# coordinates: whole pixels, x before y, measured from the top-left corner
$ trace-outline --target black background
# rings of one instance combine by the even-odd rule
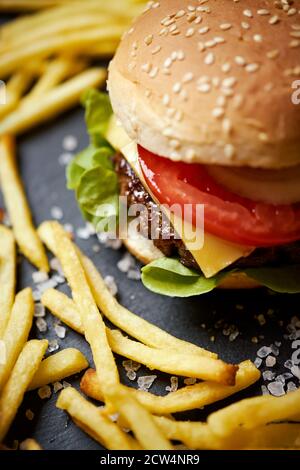
[[[146,290],[140,282],[127,279],[126,274],[121,273],[115,265],[125,251],[114,251],[101,246],[99,254],[94,253],[92,248],[98,240],[93,236],[87,241],[76,239],[79,245],[94,261],[103,274],[114,276],[119,288],[118,298],[121,302],[139,315],[175,335],[215,351],[225,360],[235,363],[248,358],[254,360],[260,346],[282,341],[277,365],[272,369],[278,373],[285,371],[283,364],[291,355],[290,342],[283,339],[288,324],[292,316],[299,314],[300,296],[274,295],[262,289],[246,292],[239,291],[226,292],[218,291],[198,298],[182,299],[173,299],[156,295]],[[64,168],[58,162],[59,155],[63,153],[62,144],[63,137],[69,134],[76,135],[79,141],[79,147],[84,148],[88,142],[85,129],[83,111],[78,108],[18,140],[18,156],[20,169],[36,225],[50,218],[51,208],[56,206],[62,207],[64,214],[63,223],[71,223],[76,228],[84,226],[72,192],[66,190]],[[27,394],[6,440],[10,446],[14,440],[22,440],[28,437],[35,437],[44,449],[101,449],[101,447],[75,426],[64,412],[55,407],[57,396],[53,393],[50,399],[41,400],[35,391]],[[81,336],[68,329],[65,340],[58,340],[61,349],[72,346],[80,349],[87,357],[92,366],[92,360],[89,348]],[[34,269],[23,259],[18,269],[18,288],[33,285],[31,276]],[[216,330],[213,325],[222,318],[226,324],[235,324],[241,333],[234,342],[229,342],[220,329]],[[52,326],[53,317],[48,313],[46,319],[48,323],[48,333],[40,334],[34,325],[31,337],[57,338]],[[166,385],[170,385],[168,376],[157,372],[159,378],[150,390],[155,393],[166,393],[164,389]],[[261,393],[261,382],[221,404],[227,404],[236,399]],[[215,407],[210,406],[204,411],[180,414],[180,418],[194,419],[203,417]],[[33,421],[28,421],[25,416],[26,409],[31,409],[35,415]],[[260,314],[264,314],[267,321],[262,327],[255,317]],[[120,371],[123,382],[129,385],[134,385],[126,377],[122,365]],[[147,375],[157,373],[141,367],[137,375]],[[251,337],[261,335],[265,337],[256,344],[251,343]],[[66,380],[77,387],[79,382],[77,377]],[[273,316],[266,315],[270,308],[274,310]],[[236,308],[237,304],[245,307],[242,311]],[[214,343],[209,340],[212,334],[216,339]],[[62,290],[68,292],[67,287],[63,285]],[[207,328],[202,328],[204,322]]]

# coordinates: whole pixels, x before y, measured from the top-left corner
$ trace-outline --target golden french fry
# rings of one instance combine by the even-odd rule
[[[50,7],[61,4],[65,2],[70,2],[73,0],[1,0],[0,7],[0,11],[18,12],[21,11],[29,11],[38,9],[42,9]]]
[[[27,388],[39,366],[48,345],[48,340],[32,340],[26,343],[13,369],[9,378],[4,387],[0,396],[0,441],[2,441],[6,434],[22,401]]]
[[[74,59],[67,57],[60,57],[62,58],[55,59],[49,62],[45,72],[40,78],[31,91],[22,101],[22,105],[29,102],[29,100],[40,97],[56,86],[63,80],[74,73],[78,73],[84,68],[85,62],[81,60],[74,61]]]
[[[190,354],[183,355],[175,351],[152,348],[131,340],[125,337],[117,330],[111,330],[106,327],[106,332],[109,344],[113,352],[143,364],[150,368],[173,374],[199,378],[206,380],[216,381],[228,385],[233,385],[234,383],[237,366],[233,366],[212,358]],[[70,327],[74,322],[77,331],[82,331],[79,312],[73,301],[63,294],[53,289],[45,292],[42,298],[42,303],[63,321],[66,320]]]
[[[0,123],[0,134],[10,133],[19,134],[24,132],[33,127],[54,117],[60,113],[62,109],[66,110],[78,103],[82,93],[86,88],[93,87],[101,87],[105,81],[107,71],[103,68],[90,68],[47,92],[37,100],[31,100],[18,108]]]
[[[28,390],[36,389],[48,384],[56,382],[80,372],[88,367],[88,363],[85,357],[79,350],[72,348],[68,348],[50,356],[42,361],[39,367],[28,388]]]
[[[114,25],[106,25],[100,28],[95,28],[83,31],[79,35],[76,31],[47,38],[41,38],[38,42],[34,42],[27,44],[23,47],[19,47],[3,54],[0,58],[0,75],[4,78],[22,66],[26,61],[39,60],[46,58],[56,53],[68,52],[74,55],[84,52],[86,48],[108,40],[120,38],[124,31],[124,26]],[[115,49],[110,51],[110,55],[114,55]]]
[[[73,298],[79,309],[83,326],[85,332],[85,336],[91,347],[97,372],[104,380],[104,393],[114,385],[119,383],[119,376],[115,361],[107,339],[105,325],[95,302],[88,284],[82,267],[75,247],[69,237],[61,226],[56,222],[51,222],[50,226],[56,246],[57,256],[61,263],[65,275],[68,281],[72,291]]]
[[[226,398],[250,386],[254,383],[259,380],[261,374],[251,361],[245,361],[239,364],[239,369],[236,376],[236,382],[235,386],[226,386],[212,382],[203,382],[193,385],[184,387],[176,391],[164,396],[158,396],[151,393],[131,388],[129,390],[141,404],[154,414],[166,414],[179,412],[201,408]],[[99,401],[103,401],[103,393],[101,389],[102,381],[99,381],[98,377],[93,369],[88,369],[81,380],[80,388],[87,395]],[[110,412],[115,411],[110,409]],[[109,403],[108,407],[111,408]]]
[[[17,294],[12,310],[10,318],[2,339],[4,344],[6,360],[4,364],[0,364],[0,393],[8,379],[12,369],[17,361],[18,357],[24,346],[27,340],[32,324],[34,308],[34,303],[31,289],[27,288]]]
[[[110,401],[112,401],[117,410],[127,423],[129,427],[133,432],[138,441],[145,450],[172,450],[173,448],[169,440],[165,438],[159,427],[155,424],[154,420],[150,413],[136,400],[132,394],[128,392],[126,387],[120,385],[113,387],[110,391]]]
[[[7,115],[15,109],[18,105],[22,95],[27,89],[32,81],[33,75],[30,71],[26,70],[22,70],[15,73],[10,79],[7,84],[6,89],[6,104],[0,105],[0,121]]]
[[[188,342],[174,337],[158,327],[148,322],[119,304],[109,291],[101,275],[91,260],[84,256],[77,250],[92,292],[98,306],[107,319],[116,326],[124,331],[134,338],[149,346],[162,349],[173,349],[184,354],[188,353],[217,358],[217,355]],[[40,225],[38,231],[39,235],[50,251],[56,254],[56,246],[54,242],[53,235],[50,222],[45,222]]]
[[[212,414],[208,417],[208,423],[214,433],[219,436],[228,436],[236,429],[240,427],[241,430],[253,429],[266,424],[276,421],[290,420],[299,413],[300,401],[300,390],[289,393],[281,397],[263,396],[245,399],[239,402],[235,403]]]
[[[41,447],[36,440],[32,439],[26,439],[20,443],[20,450],[32,451],[41,450],[43,449]]]
[[[107,417],[102,414],[97,407],[90,403],[85,399],[72,387],[68,387],[61,392],[55,406],[68,412],[77,425],[90,435],[94,439],[110,450],[132,450],[131,442],[127,435],[114,423]]]
[[[18,173],[15,156],[15,144],[13,138],[7,135],[0,138],[0,180],[5,202],[12,224],[15,237],[20,249],[27,258],[36,266],[41,270],[48,271],[49,267],[46,253],[43,246],[33,225],[30,209],[27,201],[20,177]]]
[[[2,338],[10,316],[14,300],[16,277],[16,254],[14,237],[11,230],[0,224],[0,302],[0,338]]]
[[[68,297],[68,296],[57,290],[51,288],[48,289],[42,294],[41,301],[44,306],[51,311],[51,313],[71,328],[81,334],[84,334],[84,331],[79,311],[73,300]]]

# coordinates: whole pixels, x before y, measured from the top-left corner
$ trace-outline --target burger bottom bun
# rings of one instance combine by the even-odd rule
[[[160,250],[154,246],[153,241],[145,239],[142,235],[135,234],[135,238],[128,238],[123,240],[124,244],[130,253],[138,259],[141,263],[146,264],[151,262],[164,256]],[[222,289],[249,289],[261,287],[258,283],[250,278],[244,273],[231,273],[218,287]]]

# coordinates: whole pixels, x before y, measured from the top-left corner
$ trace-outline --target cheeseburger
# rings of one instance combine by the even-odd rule
[[[170,215],[171,223],[168,229],[161,223],[161,235],[150,241],[143,237],[125,240],[127,247],[145,266],[142,270],[142,278],[145,285],[154,291],[169,295],[189,296],[207,292],[218,286],[230,288],[247,288],[264,285],[278,292],[300,293],[300,108],[292,100],[294,82],[300,78],[300,2],[296,0],[161,0],[151,2],[125,35],[109,67],[108,88],[109,98],[92,91],[86,94],[87,121],[92,139],[91,147],[75,159],[68,171],[69,187],[75,189],[82,210],[87,219],[97,224],[98,218],[95,206],[104,200],[112,201],[117,192],[127,197],[129,204],[142,203],[148,207],[151,214],[163,204],[195,207],[200,204],[204,206],[204,230],[203,245],[198,249],[191,247],[188,239],[176,237],[178,218]],[[197,230],[197,219],[192,212],[193,229]],[[93,158],[93,164],[81,163],[89,158]]]

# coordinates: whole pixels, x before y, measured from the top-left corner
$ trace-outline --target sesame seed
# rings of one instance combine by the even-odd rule
[[[280,18],[276,15],[275,15],[271,17],[269,21],[270,26],[271,25],[274,25],[278,23],[280,20]]]
[[[201,16],[197,16],[195,20],[195,24],[200,24],[202,21],[202,17]]]
[[[275,50],[270,51],[267,53],[267,57],[270,59],[274,59],[278,57],[279,55],[279,50],[275,49]]]
[[[298,31],[296,31],[290,32],[290,36],[296,38],[300,38],[300,30]]]
[[[293,40],[289,43],[289,47],[292,48],[296,48],[300,46],[300,40],[295,40],[297,39]]]
[[[177,19],[183,17],[185,15],[185,11],[184,10],[180,10],[176,13],[175,18]]]
[[[232,97],[234,94],[234,92],[232,88],[222,88],[222,92],[225,96],[230,97]]]
[[[205,34],[209,31],[209,27],[207,26],[203,26],[205,27],[200,28],[198,32],[200,33],[198,34]]]
[[[162,28],[159,33],[159,36],[162,36],[168,34],[168,29],[166,28]]]
[[[300,24],[295,24],[291,25],[291,28],[294,30],[300,30]]]
[[[196,7],[194,6],[189,5],[188,8],[189,11],[192,12],[196,10]]]
[[[224,154],[226,158],[231,159],[234,157],[235,153],[235,147],[231,144],[226,144],[224,147]]]
[[[255,63],[251,63],[247,65],[246,66],[245,68],[247,72],[252,73],[256,72],[259,68],[259,64]]]
[[[171,59],[172,61],[176,61],[177,59],[177,51],[173,51],[171,54]]]
[[[170,96],[168,94],[164,94],[163,96],[163,100],[162,101],[165,106],[168,106],[169,105],[171,100],[170,101]]]
[[[242,28],[247,30],[250,29],[250,24],[246,22],[242,22],[241,24]]]
[[[222,95],[218,97],[216,103],[218,108],[219,107],[225,107],[226,103],[226,99],[224,95],[223,97]]]
[[[252,14],[251,10],[247,9],[243,11],[243,15],[249,18],[253,18],[253,14]]]
[[[144,38],[144,41],[146,45],[150,45],[152,43],[153,39],[153,35],[152,34],[147,36]]]
[[[174,24],[170,26],[169,31],[171,33],[175,33],[173,32],[177,31],[177,26],[178,25]]]
[[[145,73],[149,73],[151,70],[151,65],[150,63],[146,63],[141,66],[142,71],[147,72]]]
[[[225,134],[229,135],[231,133],[232,129],[232,124],[230,120],[231,119],[225,118],[224,118],[222,122],[222,128]]]
[[[203,42],[198,42],[198,48],[200,52],[203,52],[206,48]]]
[[[154,55],[160,52],[161,50],[161,46],[159,45],[157,46],[153,49],[152,49],[151,53]]]
[[[262,35],[259,34],[255,34],[253,37],[254,41],[257,42],[262,42],[263,40],[263,39]]]
[[[296,8],[291,8],[287,11],[287,15],[290,16],[292,16],[296,14],[297,12]]]
[[[205,58],[204,61],[205,64],[208,65],[212,65],[214,63],[215,59],[215,57],[213,53],[208,53]]]
[[[180,34],[180,31],[177,29],[176,29],[172,31],[171,34],[171,35],[175,36]]]
[[[212,79],[212,83],[214,87],[218,88],[220,86],[221,80],[219,77],[213,77]]]
[[[191,37],[195,32],[195,29],[193,28],[189,28],[187,31],[185,36],[187,37]]]
[[[205,44],[205,47],[210,48],[215,46],[216,44],[217,43],[213,40],[215,39],[207,41],[203,44]]]
[[[230,29],[232,28],[232,24],[228,23],[224,23],[220,25],[220,29],[225,31]]]
[[[186,73],[183,77],[183,80],[181,80],[185,83],[192,81],[194,77],[194,74],[191,72]]]
[[[270,14],[269,10],[265,9],[261,9],[257,10],[258,15],[265,16],[269,15]]]
[[[172,60],[169,56],[165,61],[164,63],[164,67],[169,68],[172,64]]]
[[[195,20],[197,16],[195,12],[191,12],[193,13],[189,13],[187,16],[187,20],[190,24],[191,23]]]
[[[220,44],[225,42],[225,39],[224,38],[220,36],[216,36],[215,38],[214,36],[214,40],[216,44]]]
[[[235,77],[227,77],[229,78],[225,78],[222,83],[222,86],[226,88],[230,88],[236,84],[237,80]]]
[[[244,57],[240,56],[235,56],[235,58],[234,59],[236,64],[241,66],[245,66],[246,65],[246,61]]]
[[[174,84],[173,87],[173,92],[177,94],[178,93],[181,91],[182,87],[181,83],[179,82],[178,82]]]
[[[149,76],[151,78],[155,78],[157,75],[159,70],[158,67],[152,67],[154,68],[150,71]]]
[[[240,94],[238,94],[234,96],[233,101],[233,106],[235,109],[239,109],[243,103],[244,99],[242,95]]]
[[[224,73],[228,73],[231,69],[231,64],[227,62],[223,64],[221,68]]]
[[[197,90],[202,93],[207,93],[211,91],[211,85],[208,83],[202,83],[204,84],[200,84],[197,86]]]

